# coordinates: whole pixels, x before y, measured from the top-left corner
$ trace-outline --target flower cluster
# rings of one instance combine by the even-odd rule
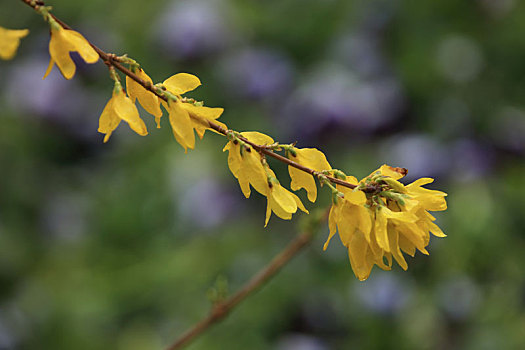
[[[105,143],[123,120],[133,131],[143,136],[148,134],[146,123],[141,119],[136,105],[136,101],[150,114],[154,116],[157,127],[160,128],[163,114],[161,106],[167,111],[174,137],[185,150],[194,149],[196,140],[195,133],[202,139],[207,129],[225,135],[229,140],[223,150],[228,152],[228,165],[246,198],[250,197],[252,188],[267,199],[265,227],[273,213],[280,218],[288,220],[299,210],[308,213],[299,197],[283,186],[267,162],[267,155],[288,163],[291,191],[305,190],[309,201],[316,202],[318,193],[316,181],[332,190],[332,205],[329,215],[329,236],[324,246],[324,250],[333,236],[338,233],[342,243],[348,250],[351,265],[356,276],[361,280],[367,279],[374,264],[385,270],[391,269],[393,259],[406,271],[407,265],[403,253],[413,256],[417,250],[425,254],[431,233],[439,237],[445,236],[434,222],[435,218],[428,212],[446,210],[445,193],[424,188],[433,179],[423,178],[405,186],[397,180],[406,175],[406,170],[385,165],[360,181],[332,167],[322,152],[314,148],[299,148],[292,144],[285,145],[274,141],[270,136],[257,132],[235,132],[217,120],[223,114],[223,108],[211,108],[191,98],[182,96],[202,85],[199,78],[189,73],[178,73],[156,85],[137,62],[125,56],[108,55],[92,45],[80,34],[72,30],[63,28],[44,8],[42,12],[51,27],[51,39],[49,45],[51,59],[45,78],[56,63],[65,79],[74,77],[76,67],[69,53],[77,51],[87,64],[96,62],[100,56],[108,65],[114,85],[113,92],[100,117],[98,131],[103,134]],[[28,33],[21,31],[7,31],[0,27],[0,55],[9,57],[15,52],[20,38]],[[122,85],[113,60],[129,67],[129,71],[119,67],[126,74],[125,89]],[[9,38],[6,45],[3,38]],[[284,156],[276,153],[284,151]]]
[[[421,178],[406,186],[397,181],[406,174],[406,169],[383,166],[359,182],[354,177],[348,176],[345,180],[357,186],[354,190],[337,186],[338,192],[335,196],[329,215],[329,225],[330,233],[324,247],[326,249],[331,238],[338,232],[342,243],[347,248],[351,265],[356,276],[361,280],[367,279],[374,264],[385,270],[390,270],[393,258],[405,271],[408,267],[403,255],[404,253],[414,256],[417,249],[424,254],[428,255],[426,248],[430,238],[430,233],[438,237],[446,236],[434,222],[435,218],[428,212],[446,210],[447,206],[445,199],[446,193],[421,187],[434,181],[430,178]]]

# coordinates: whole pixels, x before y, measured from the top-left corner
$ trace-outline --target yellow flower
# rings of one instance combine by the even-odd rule
[[[369,275],[374,264],[386,270],[391,269],[392,257],[404,269],[409,268],[402,253],[414,256],[416,249],[428,255],[426,248],[429,242],[430,232],[438,237],[445,237],[440,228],[433,222],[435,218],[427,211],[438,211],[446,209],[445,192],[431,190],[420,187],[434,180],[427,178],[420,179],[409,185],[405,186],[397,180],[403,177],[406,173],[406,169],[384,165],[359,182],[354,177],[348,177],[347,181],[358,186],[354,191],[341,186],[337,186],[343,197],[336,200],[331,209],[329,219],[330,234],[325,246],[337,231],[342,242],[348,249],[350,261],[354,272],[360,280],[365,280]]]
[[[293,151],[288,152],[288,157],[295,162],[319,172],[325,170],[330,170],[332,169],[325,156],[322,152],[314,148],[307,148],[301,149],[297,148],[293,148]],[[289,174],[291,178],[291,190],[296,191],[302,188],[306,189],[308,195],[308,199],[312,202],[315,202],[317,195],[317,187],[313,176],[292,166],[288,166]]]
[[[134,104],[137,98],[139,102],[146,111],[154,116],[157,124],[157,127],[160,128],[160,119],[163,113],[160,108],[160,104],[159,99],[156,95],[146,89],[128,76],[126,76],[126,86],[128,95]],[[140,78],[146,82],[152,83],[152,79],[140,68],[139,68],[133,72]]]
[[[224,148],[223,151],[229,150],[228,161],[228,165],[232,173],[238,180],[242,191],[247,199],[251,195],[250,185],[254,187],[261,195],[267,196],[269,189],[268,180],[268,176],[261,162],[261,155],[250,146],[244,145],[237,141],[229,141]],[[242,132],[241,135],[253,143],[261,145],[266,145],[274,143],[273,138],[258,132]]]
[[[58,25],[57,26],[51,25],[51,37],[49,45],[50,62],[46,72],[43,78],[45,79],[52,69],[55,63],[56,63],[61,72],[66,79],[70,79],[74,76],[76,69],[75,64],[70,56],[70,52],[78,52],[85,62],[89,63],[93,63],[97,62],[99,57],[96,51],[91,46],[87,40],[78,32],[71,30],[65,29]]]
[[[217,133],[215,130],[210,128],[206,121],[212,121],[225,129],[228,129],[226,125],[216,120],[221,116],[224,110],[223,108],[213,108],[202,106],[197,105],[187,102],[183,102],[182,107],[189,113],[192,125],[200,139],[202,139],[206,130],[210,130]]]
[[[118,126],[121,120],[127,121],[131,129],[141,136],[147,135],[147,130],[145,125],[141,118],[135,105],[126,95],[121,86],[120,83],[116,83],[113,92],[112,97],[106,105],[100,117],[98,132],[105,134],[104,142],[108,141],[112,133]]]
[[[172,94],[176,96],[177,100],[162,104],[168,110],[170,121],[175,138],[184,148],[186,152],[188,148],[193,149],[195,144],[195,137],[193,131],[194,128],[201,139],[207,129],[213,130],[207,125],[206,120],[213,121],[227,130],[226,125],[215,120],[223,113],[223,108],[211,108],[198,105],[198,103],[187,102],[182,99],[181,95],[196,88],[201,85],[199,78],[193,75],[186,73],[179,73],[167,79],[163,83],[164,87]]]
[[[17,30],[13,30],[0,27],[0,58],[4,60],[8,60],[12,59],[15,55],[20,44],[20,39],[28,35],[29,31],[28,29]]]
[[[280,185],[271,169],[267,169],[269,175],[272,180],[268,182],[267,205],[265,224],[265,228],[269,221],[272,212],[274,213],[279,217],[286,220],[290,220],[293,214],[299,209],[308,214],[307,210],[297,196]]]

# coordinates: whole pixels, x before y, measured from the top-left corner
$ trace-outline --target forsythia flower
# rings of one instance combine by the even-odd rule
[[[128,95],[134,104],[137,98],[142,106],[146,111],[154,116],[157,124],[157,127],[160,128],[160,119],[162,116],[162,112],[160,106],[159,98],[154,94],[150,91],[146,90],[143,86],[139,84],[128,76],[126,76],[126,86]],[[141,68],[137,68],[134,72],[137,76],[143,80],[152,84],[152,80]]]
[[[288,152],[288,157],[295,162],[319,172],[325,170],[330,170],[332,169],[325,156],[322,152],[314,148],[307,148],[301,149],[297,148],[293,148],[293,150]],[[291,180],[291,190],[296,191],[302,188],[306,189],[308,195],[308,199],[312,202],[315,202],[317,197],[317,187],[313,176],[292,166],[288,166],[289,173]]]
[[[445,237],[440,228],[432,222],[436,219],[427,211],[441,211],[447,208],[445,199],[446,193],[427,189],[420,187],[433,181],[429,178],[422,178],[406,186],[397,181],[407,173],[405,169],[383,166],[359,182],[354,177],[347,177],[347,181],[358,186],[353,190],[337,186],[343,197],[337,197],[330,211],[329,218],[330,233],[324,249],[337,231],[343,244],[347,247],[352,268],[356,276],[361,280],[367,279],[374,264],[386,270],[391,269],[392,257],[405,271],[408,267],[402,252],[414,256],[416,249],[427,255],[426,247],[429,243],[430,233],[440,237]]]
[[[177,97],[176,101],[171,99],[168,103],[162,102],[168,112],[170,121],[175,139],[179,142],[186,152],[188,148],[193,149],[195,144],[195,136],[193,130],[195,129],[199,137],[203,137],[205,130],[210,128],[206,124],[206,120],[213,121],[225,128],[227,126],[215,120],[223,113],[223,108],[211,108],[202,106],[197,103],[183,101],[181,95],[196,88],[201,85],[199,78],[193,75],[185,73],[179,73],[164,81],[163,84],[169,92]]]
[[[267,196],[269,188],[268,183],[268,176],[262,164],[260,155],[250,146],[244,145],[237,141],[229,141],[222,151],[229,150],[228,161],[228,165],[232,173],[238,180],[242,191],[247,199],[251,195],[250,185],[254,187],[261,195]],[[261,145],[268,145],[274,143],[273,138],[258,132],[242,132],[241,135],[253,143]]]
[[[20,44],[20,39],[28,35],[29,31],[28,29],[17,30],[13,30],[0,27],[0,58],[4,60],[8,60],[12,59],[15,55]]]
[[[50,61],[48,68],[43,78],[45,79],[52,69],[55,63],[56,63],[61,72],[66,79],[70,79],[74,76],[76,69],[75,64],[70,56],[70,52],[78,52],[86,63],[94,63],[98,61],[99,56],[97,53],[85,38],[79,33],[75,31],[62,28],[61,26],[55,23],[57,25],[51,25],[51,37],[49,45]]]
[[[297,196],[280,185],[273,172],[271,169],[267,169],[270,180],[268,181],[267,206],[265,224],[265,228],[269,221],[272,212],[276,214],[279,217],[286,220],[290,220],[293,214],[299,209],[308,214],[308,210],[304,206],[301,201]]]
[[[147,135],[147,130],[143,121],[140,117],[137,109],[134,103],[127,97],[120,84],[117,82],[113,91],[112,97],[111,98],[105,107],[100,117],[98,132],[105,134],[104,142],[108,141],[112,133],[118,126],[121,120],[123,120],[127,122],[133,131],[142,136]]]
[[[263,165],[261,155],[250,146],[236,139],[228,142],[223,151],[229,150],[228,160],[228,164],[232,173],[238,180],[242,191],[247,199],[251,194],[250,185],[255,188],[258,192],[267,197],[267,208],[266,213],[265,226],[267,225],[272,212],[282,219],[289,220],[298,208],[307,213],[308,212],[298,197],[294,194],[281,186],[274,173],[268,166]],[[257,132],[243,132],[239,134],[254,144],[263,145],[269,145],[275,143],[272,138],[264,134]]]

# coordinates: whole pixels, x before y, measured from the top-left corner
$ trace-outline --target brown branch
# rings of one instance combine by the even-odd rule
[[[228,299],[213,306],[212,310],[208,316],[196,324],[181,336],[171,345],[166,350],[173,350],[180,349],[186,345],[214,324],[226,317],[229,313],[234,308],[248,296],[259,288],[272,277],[287,263],[305,247],[312,241],[312,232],[306,232],[298,235],[290,242],[286,248],[273,258],[271,262],[254,276],[236,293]]]
[[[88,40],[88,42],[95,50],[103,61],[107,64],[113,66],[124,74],[128,76],[146,89],[153,93],[163,100],[167,102],[167,98],[163,94],[158,92],[156,88],[150,83],[143,80],[127,68],[120,63],[118,57],[112,54],[106,53]],[[241,136],[240,139],[251,146],[258,151],[264,154],[316,177],[321,176],[321,173],[293,161],[274,152],[263,145],[258,145]],[[192,118],[197,119],[208,124],[210,128],[226,136],[229,130],[209,120],[202,120],[195,116],[191,115]],[[352,189],[357,186],[329,175],[322,175],[331,182]],[[45,6],[42,1],[20,0],[36,10],[41,6]],[[71,27],[61,20],[52,14],[50,16],[65,29],[71,29]]]

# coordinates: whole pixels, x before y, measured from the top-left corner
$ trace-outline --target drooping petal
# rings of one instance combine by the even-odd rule
[[[181,95],[196,88],[201,85],[199,78],[191,74],[185,73],[178,73],[165,80],[163,84],[171,93],[177,95]]]
[[[159,98],[154,94],[146,89],[128,76],[126,76],[126,81],[127,93],[134,104],[137,98],[141,105],[146,111],[154,116],[157,124],[157,128],[160,128],[160,119],[163,113],[161,111]],[[146,82],[153,84],[152,79],[140,68],[134,72],[137,76]]]
[[[314,148],[303,148],[305,149],[294,148],[295,155],[293,152],[289,152],[289,157],[292,161],[317,171],[330,170],[332,169],[325,156],[322,152]],[[317,187],[313,176],[294,167],[290,166],[288,167],[291,180],[291,187],[294,191],[303,188],[307,191],[308,198],[311,202],[315,202],[317,195]]]
[[[376,210],[374,228],[376,236],[377,242],[380,248],[387,252],[390,252],[390,247],[388,238],[387,233],[387,219],[383,212],[386,207],[378,207]]]
[[[297,204],[294,198],[292,197],[290,192],[278,184],[274,184],[270,191],[271,193],[271,197],[279,207],[283,209],[286,212],[291,213],[295,213],[297,210]]]
[[[249,182],[254,188],[257,191],[263,195],[267,197],[269,189],[268,180],[268,176],[261,162],[261,157],[259,153],[255,151],[250,147],[250,148],[244,150],[242,157],[243,159],[241,169],[241,173]]]
[[[116,113],[113,106],[114,98],[113,100],[113,96],[108,102],[105,107],[99,119],[99,123],[98,132],[105,134],[104,143],[108,141],[112,133],[118,126],[121,120]]]
[[[113,94],[113,107],[115,111],[119,118],[125,121],[129,124],[130,128],[138,134],[144,136],[148,134],[146,126],[143,121],[140,117],[137,109],[134,103],[127,97],[123,91],[121,91]]]
[[[371,211],[367,208],[363,207],[365,206],[357,205],[359,206],[355,206],[356,214],[357,226],[362,233],[363,233],[365,238],[366,238],[367,242],[370,242],[370,234],[372,227]]]
[[[49,45],[49,51],[52,61],[57,65],[61,72],[64,77],[69,80],[74,76],[76,69],[75,63],[73,61],[70,56],[70,53],[74,48],[68,41],[64,39],[64,30],[61,26],[59,29],[51,29],[51,37]],[[48,69],[44,78],[48,75],[51,69]],[[50,61],[51,68],[52,66]]]
[[[293,193],[290,192],[291,195],[294,199],[296,203],[298,208],[302,211],[307,214],[309,214],[309,212],[304,205],[298,196]]]
[[[290,186],[293,191],[301,190],[299,189],[304,188],[307,192],[308,198],[311,202],[315,202],[317,197],[317,187],[313,176],[303,171],[291,166],[288,167],[291,182]]]
[[[366,240],[361,232],[356,231],[347,246],[348,250],[349,259],[351,264],[352,269],[357,278],[361,281],[366,280],[369,276],[371,272],[372,268],[374,264],[374,258],[367,241]]]
[[[391,251],[393,257],[400,266],[405,270],[407,270],[408,266],[405,259],[404,258],[399,246],[399,234],[398,232],[393,225],[389,223],[387,226],[388,238],[389,238]]]
[[[330,209],[328,219],[329,231],[329,235],[323,247],[323,250],[326,250],[330,241],[337,231],[337,223],[338,217],[337,219],[338,210],[339,210],[337,205],[333,204]]]
[[[398,243],[401,250],[406,253],[413,257],[415,256],[416,249],[415,245],[408,240],[403,234],[398,234]]]
[[[174,136],[177,141],[185,150],[186,153],[188,148],[193,150],[195,143],[195,137],[192,124],[188,113],[185,109],[180,106],[181,102],[177,101],[169,101],[168,106],[169,118],[172,129]]]

